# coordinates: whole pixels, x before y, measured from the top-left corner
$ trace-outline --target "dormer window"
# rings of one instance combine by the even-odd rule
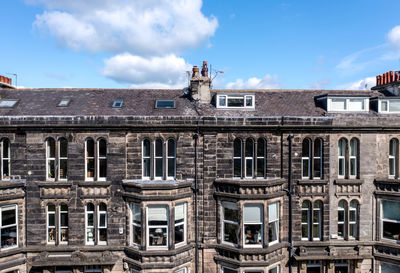
[[[231,95],[221,94],[222,95],[217,95],[217,108],[254,108],[255,102],[255,96],[253,95],[245,95],[235,94]]]
[[[400,113],[400,99],[379,99],[379,103],[378,110],[379,113]]]
[[[332,95],[324,95],[317,98],[317,100],[322,102],[323,107],[329,112],[369,112],[369,97],[363,96],[354,96]]]

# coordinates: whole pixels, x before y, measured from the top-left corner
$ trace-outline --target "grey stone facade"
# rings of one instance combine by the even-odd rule
[[[389,177],[389,143],[392,138],[400,138],[400,114],[381,114],[372,109],[364,113],[330,113],[314,99],[322,95],[333,94],[387,98],[383,87],[376,91],[342,91],[254,90],[250,91],[212,90],[210,103],[194,100],[179,90],[166,91],[154,90],[28,90],[0,89],[0,99],[18,99],[18,104],[13,108],[0,108],[0,138],[10,140],[11,178],[0,181],[0,208],[17,205],[17,246],[1,248],[0,255],[0,273],[13,271],[50,273],[72,270],[76,273],[95,269],[104,272],[196,272],[196,247],[198,250],[198,272],[268,272],[278,265],[282,273],[288,272],[291,260],[294,272],[306,273],[318,267],[320,273],[353,272],[357,273],[380,272],[381,264],[400,265],[400,239],[389,240],[383,236],[382,201],[400,202],[398,177]],[[169,138],[175,141],[176,172],[173,179],[157,178],[144,179],[143,139],[153,141],[161,139],[166,152]],[[260,177],[234,177],[234,139],[264,139],[266,143],[265,173]],[[88,181],[85,177],[85,142],[88,138],[105,140],[107,144],[107,178]],[[46,142],[48,138],[58,139],[65,138],[68,142],[68,180],[48,179],[46,165]],[[165,247],[157,248],[151,246],[148,208],[155,205],[167,206],[167,233]],[[262,205],[261,243],[256,247],[247,247],[244,226],[244,207],[250,204]],[[349,144],[352,138],[358,139],[357,174],[353,177],[339,175],[338,143],[343,137]],[[312,141],[322,140],[321,177],[304,177],[302,160],[304,139]],[[56,205],[55,228],[59,233],[61,227],[60,204],[68,205],[68,243],[48,242],[48,204]],[[102,202],[107,207],[106,228],[106,243],[102,244],[97,236],[92,245],[87,243],[87,203],[92,203],[95,208],[94,232],[99,230],[99,206]],[[215,98],[220,92],[236,94],[255,94],[255,109],[216,109]],[[226,202],[238,207],[237,244],[225,243],[223,206]],[[355,237],[350,236],[350,216],[346,216],[344,227],[346,235],[339,239],[338,216],[340,200],[357,203]],[[302,204],[307,200],[314,206],[320,200],[321,222],[317,223],[320,234],[314,236],[314,222],[309,218],[307,230],[312,233],[307,239],[303,237]],[[184,243],[176,244],[175,207],[180,204],[186,204]],[[292,218],[293,256],[290,260],[289,221],[289,160],[292,156]],[[272,244],[269,204],[278,203],[278,240]],[[87,98],[88,103],[85,109],[79,106],[63,109],[46,105],[66,97],[79,102]],[[175,99],[177,107],[170,109],[154,109],[154,99]],[[140,237],[134,233],[132,203],[139,206]],[[115,97],[125,98],[124,109],[111,109],[109,105]],[[163,154],[162,163],[166,172],[167,155]],[[130,106],[130,96],[140,104]],[[288,137],[293,136],[290,156]],[[351,157],[348,144],[346,161]],[[203,85],[198,92],[207,92]],[[348,271],[339,271],[345,266]],[[194,212],[197,205],[198,217]],[[140,242],[134,243],[134,236]]]

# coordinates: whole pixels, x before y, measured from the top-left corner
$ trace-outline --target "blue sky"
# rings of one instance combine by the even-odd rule
[[[186,71],[206,60],[215,69],[225,71],[214,80],[214,88],[234,88],[361,89],[373,86],[375,76],[390,70],[400,70],[400,1],[395,0],[369,1],[313,1],[252,1],[148,0],[144,1],[122,0],[2,0],[2,15],[0,19],[0,59],[0,74],[18,73],[18,85],[26,87],[89,87],[112,88],[180,88],[186,85]]]

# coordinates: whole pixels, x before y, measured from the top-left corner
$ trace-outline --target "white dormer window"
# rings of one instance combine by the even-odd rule
[[[345,111],[348,112],[360,112],[369,111],[369,99],[367,98],[353,98],[337,97],[331,98],[333,97],[329,98],[328,99],[328,111],[339,112]]]
[[[381,113],[400,113],[400,100],[396,99],[385,100],[383,99],[384,100],[379,100],[378,112]]]
[[[255,102],[255,96],[253,95],[246,95],[235,94],[231,95],[217,95],[217,108],[254,108]]]

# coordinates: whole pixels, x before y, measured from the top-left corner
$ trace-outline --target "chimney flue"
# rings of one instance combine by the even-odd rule
[[[3,76],[0,75],[0,87],[3,86],[8,87],[12,87],[12,79],[7,77]]]
[[[194,66],[192,72],[192,78],[196,78],[199,77],[199,68],[196,66]]]
[[[192,71],[193,71],[189,89],[190,89],[192,99],[193,99],[202,103],[210,103],[211,99],[211,95],[210,91],[211,81],[209,77],[208,78],[208,73],[207,62],[203,60],[203,64],[201,72],[201,77],[199,74],[199,67],[195,66],[194,66]]]
[[[203,67],[202,65],[201,75],[204,77],[208,77],[208,72],[207,61],[203,61]]]

